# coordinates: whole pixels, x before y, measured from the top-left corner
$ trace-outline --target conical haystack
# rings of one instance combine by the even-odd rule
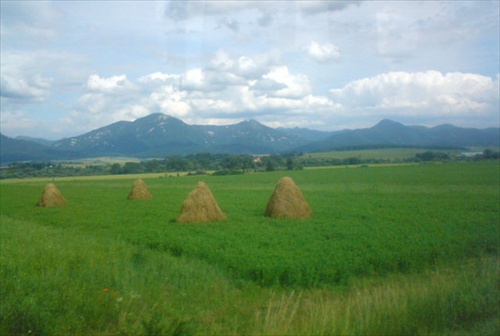
[[[204,182],[199,182],[196,188],[189,193],[181,208],[181,213],[177,221],[180,223],[196,223],[214,221],[222,221],[227,219],[227,217],[220,209],[212,193],[208,187]]]
[[[152,194],[149,191],[145,183],[142,179],[141,180],[140,178],[135,181],[131,190],[127,198],[129,200],[148,200],[153,198]]]
[[[311,217],[312,213],[311,209],[300,190],[290,177],[284,177],[279,180],[273,193],[267,205],[265,212],[266,216],[278,218],[297,218],[302,219]]]
[[[58,189],[53,183],[48,183],[45,187],[41,197],[38,203],[37,202],[37,206],[42,207],[53,207],[65,205],[68,204],[66,200]]]

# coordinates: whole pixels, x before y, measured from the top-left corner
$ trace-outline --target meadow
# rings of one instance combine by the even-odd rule
[[[373,159],[376,160],[383,160],[399,162],[415,158],[416,154],[431,150],[435,152],[445,153],[451,156],[459,155],[461,152],[465,152],[468,150],[438,149],[410,148],[382,148],[378,149],[368,149],[346,150],[342,150],[326,152],[310,153],[305,154],[306,157],[324,159],[340,159],[357,158],[361,160]]]
[[[357,335],[404,334],[499,334],[499,308],[500,166],[498,161],[485,162],[329,169],[260,173],[232,176],[142,176],[155,199],[148,201],[127,201],[126,197],[136,177],[5,180],[0,183],[1,248],[0,334],[172,335],[193,334]],[[293,178],[312,207],[313,218],[306,220],[285,220],[263,217],[264,209],[278,179],[285,175]],[[229,220],[220,223],[188,224],[175,223],[183,200],[200,179],[207,183]],[[45,184],[53,180],[69,202],[67,206],[55,208],[35,208]]]

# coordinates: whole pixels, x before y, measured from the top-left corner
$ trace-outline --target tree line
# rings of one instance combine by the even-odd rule
[[[218,175],[240,174],[251,171],[258,172],[281,170],[298,170],[306,167],[393,163],[397,161],[386,159],[367,159],[356,157],[351,157],[343,159],[335,158],[320,158],[293,152],[285,154],[274,154],[261,156],[201,153],[184,156],[177,155],[161,159],[155,159],[138,162],[113,163],[88,165],[48,162],[14,162],[0,169],[0,179],[11,178],[42,177],[77,176],[108,175],[151,173],[186,172],[193,174],[204,174],[208,171]],[[402,160],[397,162],[429,162],[458,160],[443,152],[427,151],[415,155],[415,157]],[[498,160],[500,156],[499,152],[488,149],[479,154],[468,158],[458,158],[462,160]]]
[[[155,159],[136,162],[97,164],[84,165],[80,164],[45,162],[14,162],[0,169],[0,178],[48,177],[71,176],[111,175],[128,174],[153,173],[181,172],[189,172],[193,174],[204,174],[208,171],[215,171],[215,174],[222,175],[244,173],[250,171],[265,171],[302,169],[295,154],[281,155],[277,154],[262,156],[242,155],[220,154],[200,153],[184,156],[173,156],[162,159]]]

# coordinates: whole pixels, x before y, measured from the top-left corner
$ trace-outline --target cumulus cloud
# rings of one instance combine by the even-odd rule
[[[173,74],[157,72],[145,75],[131,81],[121,76],[101,77],[94,74],[87,92],[81,97],[77,107],[69,118],[76,125],[88,125],[91,129],[119,120],[132,120],[154,112],[160,112],[175,116],[189,123],[208,124],[228,124],[243,119],[256,118],[270,126],[297,126],[330,129],[334,125],[350,124],[356,119],[361,125],[370,126],[384,118],[392,118],[398,121],[413,120],[417,117],[439,121],[452,117],[472,126],[471,118],[489,119],[493,124],[498,113],[499,89],[498,79],[467,73],[441,73],[436,71],[418,72],[391,72],[353,81],[340,88],[331,90],[329,96],[314,95],[307,75],[292,72],[285,66],[275,66],[257,80],[245,79],[237,85],[220,85],[218,90],[201,91],[210,80],[210,74],[213,69],[193,68],[179,74]],[[230,76],[237,67],[239,57],[227,54],[221,75]],[[112,91],[126,80],[136,89],[125,95],[116,96]],[[182,86],[176,84],[181,77],[185,80]],[[363,122],[358,121],[363,116]]]
[[[371,77],[353,81],[341,88],[330,91],[333,100],[342,104],[346,110],[369,110],[372,115],[396,114],[402,116],[408,115],[433,116],[439,115],[456,116],[467,115],[471,116],[492,115],[498,112],[500,98],[498,81],[482,75],[458,72],[443,74],[437,71],[415,72],[390,72]]]
[[[124,93],[128,92],[134,88],[133,84],[128,80],[126,75],[111,76],[107,78],[101,77],[96,74],[92,74],[89,78],[87,82],[87,89],[91,91],[107,93],[109,94],[114,93]]]
[[[274,67],[282,64],[281,53],[277,50],[271,50],[268,52],[246,56],[241,55],[237,56],[231,54],[223,49],[219,49],[213,56],[205,70],[212,70],[218,73],[231,73],[237,76],[247,79],[258,79],[264,74],[270,71]]]
[[[7,75],[1,75],[1,89],[0,93],[1,97],[5,99],[33,102],[37,102],[44,101],[49,95],[52,83],[51,78],[45,78],[39,75],[34,75],[28,78],[14,78]]]
[[[300,98],[310,94],[312,90],[309,78],[303,74],[291,74],[287,66],[281,66],[274,69],[268,73],[262,76],[265,79],[267,79],[283,85],[284,87],[277,90],[272,90],[268,93],[276,97],[291,98]]]
[[[254,57],[233,55],[221,50],[215,54],[207,67],[193,67],[181,73],[168,73],[156,72],[140,76],[135,80],[129,79],[124,75],[105,77],[94,74],[88,78],[86,87],[87,92],[81,96],[71,118],[83,125],[83,119],[87,119],[86,126],[95,128],[100,123],[122,120],[132,120],[152,112],[161,112],[181,118],[187,122],[206,122],[224,124],[236,117],[248,119],[258,116],[270,122],[277,120],[287,115],[322,113],[337,106],[327,97],[313,95],[310,80],[305,74],[291,72],[287,66],[273,64],[272,57],[258,55]],[[100,121],[96,116],[104,116]]]
[[[262,78],[262,79],[255,81],[254,82],[251,86],[252,89],[260,92],[265,93],[271,91],[275,91],[283,89],[287,87],[284,83],[280,83],[270,78]]]
[[[313,41],[308,45],[306,46],[305,51],[308,56],[312,59],[320,63],[326,63],[338,60],[340,57],[340,51],[338,47],[331,43],[327,43],[321,44]]]

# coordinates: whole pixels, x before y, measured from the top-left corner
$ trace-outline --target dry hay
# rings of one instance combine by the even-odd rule
[[[153,198],[152,194],[149,191],[145,183],[142,179],[141,180],[140,178],[135,181],[131,190],[127,198],[129,200],[148,200]]]
[[[290,177],[284,177],[279,180],[273,193],[269,200],[265,213],[266,216],[277,218],[295,218],[302,219],[312,217],[312,210],[298,187]]]
[[[183,223],[197,223],[204,222],[223,221],[227,219],[227,217],[219,207],[212,193],[208,187],[204,182],[199,182],[196,188],[189,193],[182,206],[180,215],[176,222]]]
[[[42,207],[53,207],[65,205],[68,204],[66,200],[58,189],[53,183],[48,183],[45,187],[41,197],[38,203],[37,202],[37,206]]]

